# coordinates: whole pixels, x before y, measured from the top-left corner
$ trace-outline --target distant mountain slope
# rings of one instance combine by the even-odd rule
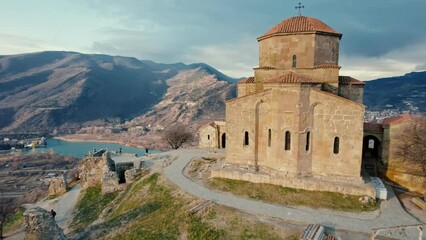
[[[183,81],[191,81],[196,82],[209,76],[224,85],[230,86],[234,80],[205,64],[186,65],[182,63],[172,64],[160,64],[146,60],[141,61],[135,58],[103,55],[90,55],[73,52],[42,52],[36,53],[6,56],[0,56],[0,131],[36,132],[51,131],[56,128],[63,132],[76,130],[85,125],[98,123],[119,122],[145,113],[162,100],[171,85],[168,80],[178,75],[186,76],[191,79],[178,78]],[[182,86],[174,91],[178,96],[180,91],[188,91],[187,86]],[[209,86],[203,86],[202,91],[209,92]],[[189,74],[198,71],[198,75]],[[191,72],[185,75],[186,70]]]
[[[384,111],[386,110],[398,112],[413,112],[426,113],[426,72],[412,72],[402,76],[387,78],[383,78],[366,82],[364,90],[364,104],[368,106],[367,111]]]
[[[202,65],[198,68],[181,72],[172,78],[166,80],[169,87],[162,100],[158,103],[148,112],[124,124],[131,132],[141,127],[150,132],[154,132],[164,129],[173,124],[180,123],[189,127],[190,131],[195,133],[200,126],[214,120],[225,120],[225,100],[232,98],[236,96],[236,90],[235,85],[232,85],[225,81],[217,81],[216,75],[212,75],[209,69],[204,69]]]

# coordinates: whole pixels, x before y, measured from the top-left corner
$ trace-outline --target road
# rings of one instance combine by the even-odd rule
[[[193,158],[207,155],[207,151],[195,149],[186,149],[163,153],[164,154],[175,155],[179,158],[176,160],[164,170],[165,176],[171,181],[185,191],[197,197],[215,202],[215,203],[238,209],[245,212],[264,215],[281,219],[288,221],[305,224],[314,223],[320,224],[336,230],[346,230],[370,234],[371,229],[403,225],[420,224],[420,222],[407,213],[405,211],[396,197],[392,189],[388,187],[388,200],[381,203],[379,214],[337,212],[329,210],[281,206],[247,199],[211,190],[185,177],[182,172],[184,168]]]

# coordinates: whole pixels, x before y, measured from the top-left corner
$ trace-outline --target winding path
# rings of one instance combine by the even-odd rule
[[[53,208],[57,214],[55,218],[56,222],[60,228],[64,229],[65,233],[67,233],[67,229],[71,220],[72,222],[74,208],[77,202],[80,192],[80,185],[76,185],[70,190],[62,196],[61,196],[56,199],[51,200],[47,200],[39,202],[34,205],[49,211]]]
[[[322,209],[318,209],[291,207],[281,206],[247,199],[215,191],[206,188],[185,177],[182,172],[185,167],[193,158],[197,157],[206,156],[208,152],[206,150],[192,149],[184,149],[163,153],[161,154],[175,155],[179,157],[164,170],[165,176],[171,181],[185,191],[197,197],[215,202],[215,203],[227,206],[241,210],[245,212],[264,215],[298,223],[315,223],[336,229],[366,233],[370,233],[371,229],[404,225],[419,224],[421,223],[405,212],[395,195],[392,189],[388,188],[388,200],[381,203],[380,214],[350,213],[346,213]]]
[[[64,229],[64,233],[68,233],[68,229],[69,225],[72,220],[73,216],[73,211],[78,199],[80,192],[80,185],[77,185],[63,195],[55,199],[41,201],[34,204],[24,204],[23,206],[28,209],[35,206],[40,207],[48,211],[54,209],[57,214],[55,218],[56,222],[60,228]],[[15,231],[4,239],[11,240],[21,240],[25,238],[25,234],[24,223],[20,228]]]

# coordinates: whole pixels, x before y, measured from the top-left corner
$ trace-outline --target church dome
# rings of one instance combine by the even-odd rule
[[[293,33],[304,32],[318,32],[325,33],[341,37],[342,35],[318,19],[304,16],[297,16],[290,18],[286,19],[272,28],[263,35],[258,38],[258,42],[259,41],[277,34]]]

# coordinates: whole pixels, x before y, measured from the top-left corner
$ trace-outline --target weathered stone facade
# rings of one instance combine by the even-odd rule
[[[226,161],[227,167],[213,171],[212,176],[217,176],[251,181],[277,184],[292,187],[312,190],[333,191],[351,194],[375,196],[374,188],[364,182],[361,176],[363,133],[363,123],[365,107],[362,103],[363,83],[350,77],[339,76],[338,55],[341,35],[317,19],[299,16],[285,20],[259,38],[259,67],[254,69],[254,76],[241,81],[237,85],[237,98],[231,100],[226,103]],[[232,170],[235,166],[252,166],[255,172],[244,172]]]
[[[226,148],[226,123],[222,121],[214,121],[204,126],[199,129],[199,147],[202,148]]]
[[[382,176],[412,191],[426,194],[426,178],[413,173],[411,168],[416,167],[414,165],[402,160],[396,152],[398,149],[398,143],[401,139],[403,132],[412,127],[418,121],[422,119],[425,121],[424,117],[408,114],[401,115],[384,119],[382,124],[372,123],[366,123],[364,126],[364,145],[363,149],[364,161],[369,160],[366,164],[376,164],[378,173]],[[417,167],[421,170],[420,166]]]
[[[49,188],[48,193],[49,196],[61,195],[67,192],[68,186],[66,180],[64,176],[60,176],[62,177],[55,177],[50,180]]]
[[[80,181],[81,189],[85,189],[89,187],[95,186],[101,184],[101,180],[104,172],[104,168],[106,165],[108,160],[108,156],[106,154],[102,153],[103,155],[99,156],[91,155],[85,156],[81,161],[78,166],[80,175],[81,183]]]
[[[122,190],[125,186],[124,183],[130,183],[141,170],[141,160],[131,155],[127,154],[119,155],[111,157],[111,153],[107,151],[104,151],[100,154],[94,154],[86,156],[79,164],[79,168],[81,183],[81,188],[84,189],[101,184],[103,194]],[[113,158],[118,159],[123,157],[129,161],[114,162]]]
[[[68,238],[64,234],[62,229],[57,225],[54,219],[49,212],[39,207],[34,208],[30,209],[25,213],[25,239],[28,240],[65,240]]]

